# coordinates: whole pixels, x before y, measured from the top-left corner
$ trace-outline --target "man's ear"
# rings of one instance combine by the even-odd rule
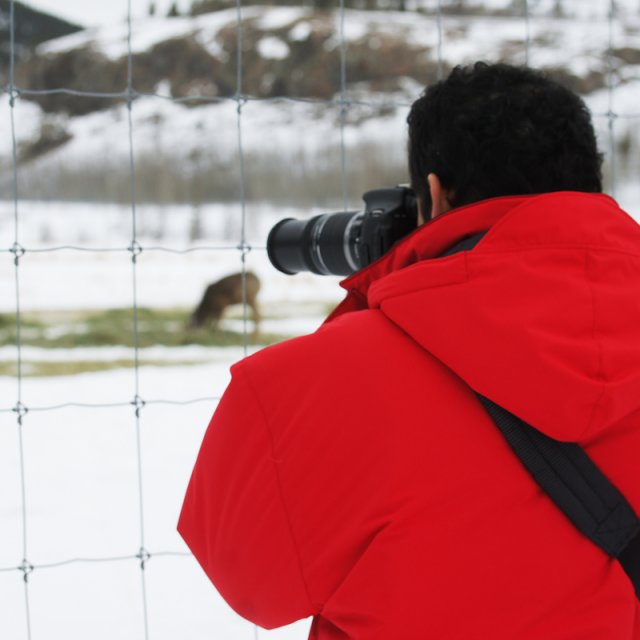
[[[417,197],[417,207],[418,211],[417,218],[417,226],[421,226],[425,223],[424,212],[424,204],[421,198]]]
[[[431,212],[431,220],[442,214],[452,209],[450,201],[450,193],[444,189],[440,180],[436,174],[432,173],[427,177],[431,198],[432,207]]]

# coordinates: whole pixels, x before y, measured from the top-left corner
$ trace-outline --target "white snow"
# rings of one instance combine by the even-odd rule
[[[270,37],[261,38],[257,43],[256,47],[261,57],[268,59],[274,59],[278,60],[287,58],[290,52],[289,46],[281,39],[277,37],[269,36]]]
[[[306,17],[313,15],[313,10],[308,8],[294,7],[276,7],[266,8],[262,7],[263,13],[258,23],[259,27],[265,30],[275,30],[283,28],[300,19]]]
[[[125,307],[133,304],[131,255],[127,248],[131,244],[132,222],[131,208],[125,205],[100,205],[77,203],[53,203],[21,201],[18,206],[20,243],[27,248],[27,254],[22,258],[20,274],[21,304],[23,310]],[[193,243],[188,237],[193,212],[190,206],[159,207],[138,205],[137,209],[138,221],[138,242],[144,247],[137,263],[137,293],[140,306],[194,308],[208,283],[242,268],[241,253],[237,248],[240,238],[240,205],[206,205],[200,210],[204,237]],[[261,299],[266,303],[299,300],[317,301],[326,305],[338,302],[344,293],[337,285],[339,277],[319,277],[302,273],[292,277],[280,273],[271,266],[265,253],[266,237],[271,226],[280,218],[309,216],[312,212],[270,206],[249,205],[247,212],[247,239],[256,246],[247,256],[247,267],[257,273],[262,280]],[[15,306],[15,286],[13,268],[0,269],[0,311],[11,311]],[[13,202],[0,201],[0,238],[12,239],[14,235]],[[82,250],[38,251],[44,249],[71,244],[82,249],[101,248],[115,251],[96,253]],[[153,249],[159,246],[189,253],[174,253]],[[6,253],[5,258],[8,267],[11,254]]]
[[[345,18],[342,27],[342,34],[347,42],[361,40],[368,32],[370,26],[375,24],[375,18],[364,15],[355,15],[345,12]],[[341,16],[337,11],[334,15],[335,27],[335,37],[339,37],[341,30]]]
[[[216,160],[234,158],[238,150],[236,105],[232,101],[189,109],[165,99],[149,97],[137,100],[133,106],[134,148],[137,155],[173,154],[189,170],[198,154],[204,153]],[[252,101],[243,108],[243,143],[246,153],[255,157],[270,149],[278,149],[294,172],[298,167],[310,167],[323,150],[340,144],[339,122],[332,107],[305,103]],[[532,4],[530,61],[533,66],[556,66],[560,61],[579,76],[591,70],[607,74],[608,21],[592,17],[600,3],[563,2],[567,12],[577,17],[555,21],[543,14],[550,9],[550,2]],[[54,118],[72,134],[72,140],[21,170],[37,179],[61,167],[69,168],[107,159],[115,165],[128,164],[128,118],[124,105],[110,110],[66,120],[64,116]],[[492,60],[506,50],[515,62],[524,62],[526,25],[520,17],[460,17],[445,15],[442,20],[444,56],[452,63],[471,62],[478,59]],[[242,7],[242,17],[268,31],[254,44],[264,58],[281,59],[290,53],[283,34],[270,34],[269,29],[283,29],[292,24],[288,36],[294,40],[308,36],[311,24],[324,19],[334,35],[324,43],[330,48],[339,46],[340,12],[324,18],[301,7]],[[439,39],[433,16],[388,12],[369,12],[345,11],[345,37],[348,44],[370,33],[373,57],[385,36],[397,34],[399,29],[408,43],[430,48],[432,59]],[[173,36],[191,34],[216,55],[227,56],[216,37],[223,27],[236,24],[235,8],[194,18],[155,19],[135,22],[131,43],[136,52]],[[363,107],[358,118],[348,119],[344,134],[348,146],[354,148],[366,138],[395,154],[404,153],[407,107],[398,107],[393,114],[374,119]],[[58,51],[89,43],[114,58],[126,55],[126,25],[115,25],[70,36],[43,45],[42,51]],[[612,106],[619,116],[613,134],[622,136],[628,130],[621,120],[640,117],[637,98],[640,81],[640,65],[627,65],[617,69],[614,78],[616,84]],[[36,139],[42,124],[55,120],[27,100],[17,100],[14,112],[18,145]],[[640,30],[640,15],[631,2],[620,3],[620,20],[613,23],[615,47],[637,47]],[[380,96],[388,103],[410,104],[421,89],[416,83],[402,82],[407,88],[397,94]],[[602,91],[586,98],[597,117],[609,111],[608,92]],[[11,135],[0,136],[0,161],[11,162]],[[378,96],[349,87],[350,95],[364,102],[377,102]],[[0,95],[0,113],[8,111],[8,95]],[[157,87],[158,95],[168,96],[170,89],[165,81]],[[622,179],[622,184],[634,180],[637,171]],[[493,8],[505,8],[508,3],[495,0]],[[631,149],[637,166],[638,148]],[[349,112],[353,114],[361,107],[353,106]],[[269,130],[268,142],[263,131]]]
[[[133,106],[134,148],[137,155],[152,154],[169,154],[185,160],[185,168],[189,169],[193,150],[200,150],[216,159],[233,158],[238,149],[236,105],[231,102],[189,109],[165,99],[148,97],[137,99]],[[313,104],[285,102],[251,102],[243,107],[243,148],[248,155],[264,152],[266,142],[269,149],[277,149],[285,157],[303,151],[311,164],[320,149],[339,144],[340,129],[332,110]],[[24,171],[41,170],[45,173],[59,165],[88,164],[107,160],[115,164],[128,163],[129,143],[126,107],[122,106],[72,119],[67,122],[67,129],[73,137],[69,143],[30,164]],[[34,139],[40,127],[40,111],[32,104],[20,99],[14,111],[18,143]],[[387,115],[384,127],[380,127],[377,138],[383,145],[387,140],[392,144],[402,146],[405,111],[398,110],[391,123]],[[11,153],[11,137],[0,137],[0,157],[9,160]],[[6,97],[0,98],[0,113],[9,113]],[[271,41],[267,54],[279,53]],[[361,129],[359,124],[347,125],[356,133]],[[159,88],[161,94],[169,93],[165,84]],[[269,131],[268,142],[264,134],[266,127]]]
[[[295,41],[302,41],[307,39],[312,32],[312,28],[309,22],[302,21],[297,24],[290,30],[288,35],[290,40]]]
[[[99,361],[107,363],[111,361],[132,359],[132,349],[127,347],[75,347],[71,349],[55,348],[43,348],[24,345],[21,349],[23,361],[52,362],[68,362]],[[223,349],[216,347],[207,347],[199,345],[188,345],[179,347],[171,347],[157,346],[139,349],[140,360],[149,360],[178,361],[182,363],[189,361],[196,363],[220,361],[226,363],[231,359],[239,359],[243,357],[243,351],[241,347],[228,347]],[[16,354],[14,346],[0,346],[0,359],[5,362],[9,362],[14,359]],[[292,327],[293,332],[299,331],[299,325]],[[256,347],[250,347],[250,352],[256,350]],[[74,325],[74,329],[78,330],[78,325]],[[274,321],[274,326],[280,326]]]
[[[153,46],[168,39],[190,35],[199,35],[206,40],[226,26],[235,24],[237,19],[236,8],[192,17],[164,18],[160,17],[140,19],[132,21],[131,40],[131,49],[133,53],[145,52]],[[126,56],[128,52],[128,25],[123,22],[99,28],[93,28],[46,42],[39,46],[37,51],[42,54],[66,51],[90,45],[105,55],[114,59]],[[243,19],[249,19],[263,15],[263,11],[256,7],[246,7],[242,9]]]
[[[122,308],[130,306],[133,300],[131,259],[124,255],[119,259],[110,255],[61,252],[57,254],[27,254],[23,260],[20,273],[21,308],[25,311],[44,311],[52,309],[71,309]],[[137,274],[138,305],[142,307],[179,307],[194,309],[202,296],[207,285],[223,276],[241,270],[240,254],[230,253],[201,252],[180,256],[143,254],[139,259]],[[254,252],[247,260],[247,267],[257,273],[263,282],[261,296],[265,303],[278,300],[289,301],[299,299],[325,301],[327,305],[337,303],[344,293],[337,286],[336,277],[321,278],[307,274],[287,276],[276,271],[268,263],[265,252]],[[4,259],[5,267],[0,273],[1,310],[8,313],[15,308],[15,289],[14,276],[8,254]]]
[[[604,19],[608,16],[610,5],[609,0],[561,0],[561,4],[564,15],[571,18]],[[558,0],[530,0],[528,3],[530,15],[549,15],[555,8]],[[616,15],[623,17],[630,16],[638,16],[638,5],[636,0],[615,0]],[[513,11],[515,3],[511,0],[482,0],[481,4],[489,10]],[[420,7],[435,13],[438,6],[438,0],[418,0],[416,4]],[[407,6],[411,6],[411,0],[409,1]]]
[[[609,2],[563,1],[568,17],[560,20],[550,18],[550,2],[532,4],[530,24],[533,51],[556,51],[556,58],[550,62],[572,65],[574,58],[596,51],[601,55],[608,45],[609,27],[607,18]],[[469,60],[494,59],[501,43],[524,43],[527,25],[521,16],[463,16],[443,15],[442,20],[444,53],[449,60],[459,63]],[[154,45],[171,38],[193,36],[213,47],[212,54],[221,52],[214,39],[221,29],[237,23],[237,12],[235,8],[194,17],[138,19],[132,23],[131,46],[134,53],[145,51]],[[344,14],[344,36],[347,43],[359,40],[370,32],[397,36],[399,29],[408,43],[430,47],[437,46],[438,33],[433,16],[404,12],[346,10]],[[128,29],[125,22],[96,29],[90,29],[45,43],[38,48],[39,53],[59,52],[90,44],[109,57],[118,58],[127,55]],[[265,32],[276,31],[292,25],[289,35],[294,40],[304,39],[308,35],[311,22],[324,20],[308,8],[249,6],[241,9],[242,20],[252,22]],[[619,5],[613,25],[613,38],[616,46],[636,46],[640,23],[640,12],[631,0]],[[329,24],[338,40],[343,20],[339,11],[333,11]],[[507,9],[511,3],[497,0],[494,8]]]

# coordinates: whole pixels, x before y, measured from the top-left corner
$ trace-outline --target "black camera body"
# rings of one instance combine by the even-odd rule
[[[377,260],[397,242],[417,227],[417,203],[415,195],[409,187],[400,187],[370,190],[363,195],[365,210],[322,214],[305,221],[288,218],[280,221],[271,229],[267,241],[268,256],[274,267],[286,274],[292,275],[301,271],[309,271],[322,275],[350,275]]]

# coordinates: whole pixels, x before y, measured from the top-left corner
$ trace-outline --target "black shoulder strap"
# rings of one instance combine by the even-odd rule
[[[563,442],[552,439],[485,397],[477,394],[481,402],[516,454],[535,480],[580,532],[586,536],[610,556],[617,559],[631,580],[636,594],[640,599],[640,520],[627,500],[606,477],[578,444]],[[463,238],[443,253],[440,257],[451,255],[460,251],[472,250],[487,232],[483,231]]]
[[[486,234],[488,231],[482,231],[475,234],[465,236],[457,241],[456,243],[438,256],[439,257],[446,257],[462,251],[472,250]]]
[[[633,583],[636,595],[640,598],[640,520],[626,499],[606,477],[578,444],[558,441],[547,436],[485,397],[477,394],[483,405],[518,457],[540,486],[578,529],[611,557],[618,560]]]

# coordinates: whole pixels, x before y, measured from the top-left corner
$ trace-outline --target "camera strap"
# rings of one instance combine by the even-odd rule
[[[492,419],[522,463],[540,486],[580,532],[591,540],[611,557],[617,559],[633,584],[636,595],[640,599],[640,520],[627,500],[607,478],[581,447],[576,443],[558,441],[549,437],[482,395],[476,394]]]
[[[640,519],[624,496],[577,443],[558,441],[546,435],[487,398],[476,393],[484,407],[516,455],[538,484],[579,531],[611,557],[617,560],[632,582],[636,595],[640,600]],[[443,253],[440,257],[471,249],[482,239],[486,232],[482,232],[464,238]]]

